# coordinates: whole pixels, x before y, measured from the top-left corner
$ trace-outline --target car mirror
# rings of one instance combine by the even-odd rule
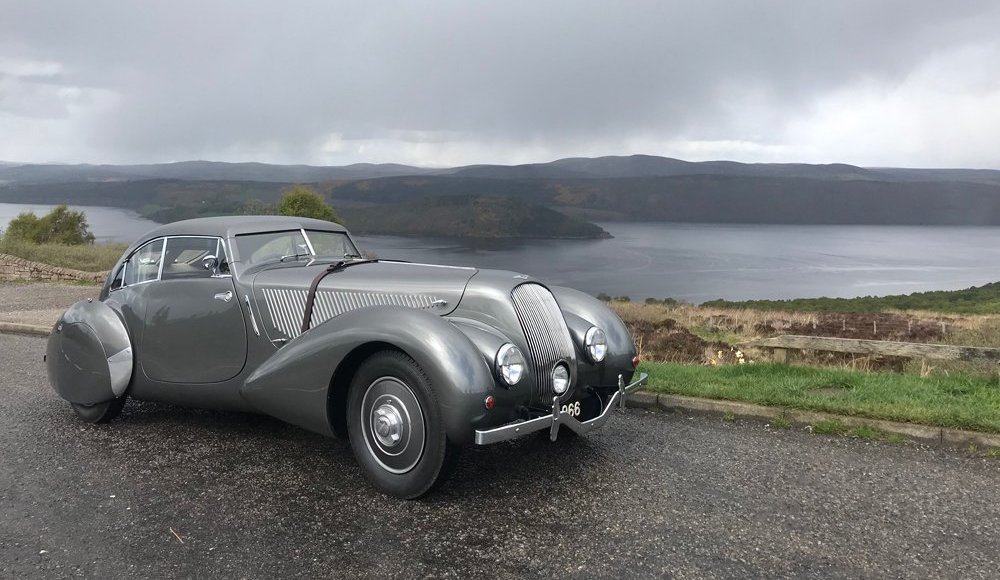
[[[215,274],[218,267],[218,260],[216,256],[212,255],[209,255],[202,258],[202,265],[204,269],[209,271]]]

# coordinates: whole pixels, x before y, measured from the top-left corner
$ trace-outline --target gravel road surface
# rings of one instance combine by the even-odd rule
[[[97,298],[100,292],[100,287],[95,285],[79,285],[44,283],[0,283],[0,322],[13,322],[51,327],[66,308],[78,301],[89,298]]]
[[[426,500],[404,503],[378,494],[367,486],[346,445],[259,416],[191,410],[130,400],[121,419],[104,426],[83,425],[47,385],[41,358],[45,342],[38,337],[0,336],[0,577],[188,578],[363,577],[723,577],[996,577],[1000,558],[1000,461],[966,456],[962,452],[813,435],[797,430],[772,432],[760,423],[631,411],[589,438],[549,442],[541,436],[469,451],[448,484]]]

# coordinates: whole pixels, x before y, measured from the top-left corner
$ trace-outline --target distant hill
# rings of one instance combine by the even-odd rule
[[[448,176],[499,179],[572,179],[662,177],[690,175],[781,177],[829,180],[918,181],[961,181],[1000,184],[1000,170],[951,169],[866,168],[844,164],[743,163],[728,161],[690,162],[672,158],[647,155],[632,155],[589,158],[566,158],[549,162],[509,166],[503,165],[476,165],[448,168],[425,168],[396,164],[357,164],[342,166],[283,165],[259,163],[234,163],[199,161],[136,165],[98,165],[20,164],[0,161],[0,182],[19,183],[42,183],[158,179],[303,183],[405,176]]]
[[[557,237],[601,236],[593,221],[644,221],[730,223],[936,225],[1000,225],[1000,170],[867,168],[843,164],[749,164],[725,161],[695,162],[645,155],[623,157],[569,158],[546,163],[511,166],[487,165],[432,169],[393,164],[360,164],[338,167],[195,161],[152,165],[0,165],[0,202],[57,203],[127,207],[160,222],[199,216],[235,213],[251,199],[274,203],[284,188],[294,183],[309,183],[365,231],[437,235],[536,236],[540,230],[532,216],[536,214],[567,230],[552,234]],[[504,225],[470,222],[456,230],[452,224],[466,210],[507,216]],[[437,216],[420,225],[406,222],[414,216]],[[535,214],[521,210],[530,206]]]
[[[794,178],[703,175],[607,179],[489,179],[449,176],[399,177],[341,183],[329,188],[333,200],[385,204],[404,203],[411,200],[440,196],[482,195],[508,197],[547,206],[584,219],[615,221],[658,221],[708,223],[837,224],[948,225],[1000,225],[1000,185],[965,182],[898,182],[827,180]]]
[[[284,183],[299,183],[407,175],[418,175],[436,171],[428,169],[396,164],[359,164],[324,167],[301,165],[278,165],[259,163],[232,163],[201,161],[187,161],[174,163],[139,165],[35,165],[0,164],[0,182],[38,184],[89,181],[93,182],[162,179],[228,181],[254,181]]]
[[[612,237],[605,230],[591,223],[567,216],[543,206],[525,204],[510,198],[484,197],[441,197],[413,203],[363,208],[344,208],[339,210],[353,233],[364,234],[382,234],[490,239],[503,238],[570,238],[587,239]]]
[[[613,178],[662,177],[688,175],[725,175],[793,177],[842,180],[851,179],[877,179],[877,175],[863,168],[843,164],[821,165],[797,164],[749,164],[727,161],[691,162],[670,158],[644,155],[589,158],[568,158],[546,163],[511,166],[483,165],[458,168],[448,174],[458,176],[509,179],[538,178],[562,179],[569,178]]]

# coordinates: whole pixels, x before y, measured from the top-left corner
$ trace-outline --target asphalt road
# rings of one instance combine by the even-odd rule
[[[99,578],[170,577],[590,577],[997,577],[1000,558],[1000,461],[966,456],[961,452],[812,435],[799,430],[772,432],[759,423],[629,411],[589,438],[551,442],[539,437],[468,451],[451,481],[436,494],[419,502],[401,502],[378,494],[366,485],[347,445],[259,416],[191,410],[130,401],[121,419],[104,426],[83,425],[48,387],[41,358],[45,340],[0,334],[0,578],[85,576]]]

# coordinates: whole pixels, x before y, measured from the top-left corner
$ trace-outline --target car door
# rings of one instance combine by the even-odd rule
[[[225,244],[216,237],[167,237],[160,265],[159,280],[144,289],[145,312],[139,359],[143,371],[150,380],[174,383],[199,384],[222,382],[237,376],[246,364],[247,342],[244,317],[226,261]],[[205,268],[204,260],[214,257],[218,267]]]

